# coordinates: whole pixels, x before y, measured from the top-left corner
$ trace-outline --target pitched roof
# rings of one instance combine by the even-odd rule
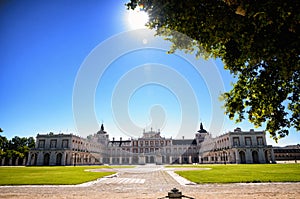
[[[176,139],[172,140],[173,145],[196,145],[197,143],[195,139],[181,139],[175,140]]]

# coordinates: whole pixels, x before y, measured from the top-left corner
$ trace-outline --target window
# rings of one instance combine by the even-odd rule
[[[44,148],[45,146],[45,140],[39,140],[39,144],[38,147],[40,148]]]
[[[246,146],[251,146],[252,144],[251,137],[245,137],[245,142]]]
[[[148,141],[145,141],[145,145],[148,146]]]
[[[257,137],[257,144],[259,145],[263,145],[263,138],[261,137]]]
[[[240,144],[239,137],[234,137],[233,140],[233,146],[239,146]]]
[[[57,140],[51,140],[50,143],[50,148],[56,148]]]
[[[68,140],[63,140],[62,143],[62,148],[68,148]]]

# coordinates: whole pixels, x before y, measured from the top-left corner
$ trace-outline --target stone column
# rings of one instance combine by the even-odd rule
[[[64,166],[66,165],[66,152],[63,152],[62,155],[61,165]]]
[[[71,165],[75,165],[75,160],[76,162],[75,158],[75,154],[73,152],[71,155],[71,162],[70,160]]]
[[[156,164],[161,165],[162,163],[162,156],[159,154],[157,154],[156,157]]]
[[[119,164],[122,164],[122,156],[120,156],[119,159]]]
[[[25,166],[26,164],[26,158],[24,157],[22,164],[22,166]]]
[[[238,150],[235,150],[235,159],[236,157],[235,161],[237,165],[238,164],[240,163],[240,159]]]
[[[132,162],[132,157],[130,155],[129,159],[129,163],[131,166]]]
[[[260,148],[258,152],[258,157],[259,155],[258,159],[259,157],[259,163],[266,163],[266,161],[263,149]]]
[[[113,159],[111,156],[109,159],[109,164],[112,164],[113,162],[112,163]]]
[[[145,156],[144,155],[140,155],[139,157],[138,155],[138,161],[140,165],[144,165],[145,163]]]
[[[4,165],[5,163],[5,158],[2,158],[1,163],[1,165]]]
[[[50,153],[50,157],[49,166],[56,165],[56,154],[53,152],[48,152]]]
[[[228,163],[233,163],[234,162],[233,158],[234,154],[233,156],[233,152],[234,151],[230,150],[228,152]]]
[[[276,162],[273,149],[270,149],[271,157],[271,161],[272,163],[276,163]]]
[[[69,152],[65,152],[65,165],[71,165],[71,156]]]
[[[172,160],[172,156],[170,156],[169,158],[169,162],[171,165],[173,161]]]
[[[182,164],[182,156],[179,156],[179,164]]]
[[[29,166],[32,164],[31,159],[32,159],[32,155],[29,151],[27,162],[25,163],[28,167]]]
[[[250,149],[246,149],[246,155],[245,153],[246,158],[245,156],[246,160],[246,163],[253,163],[252,153]]]
[[[189,159],[188,163],[189,162],[190,165],[192,162],[192,156],[190,154]]]

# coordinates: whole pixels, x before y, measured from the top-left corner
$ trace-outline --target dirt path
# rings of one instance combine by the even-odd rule
[[[78,198],[99,199],[103,198],[113,199],[126,198],[130,199],[153,198],[160,198],[166,196],[168,191],[175,187],[181,191],[185,195],[199,199],[204,198],[257,198],[290,198],[300,198],[300,183],[268,183],[246,184],[215,184],[193,185],[180,185],[174,178],[169,175],[162,166],[147,165],[145,166],[139,166],[135,168],[117,169],[118,177],[103,179],[89,186],[24,186],[20,187],[16,186],[12,187],[0,187],[0,198],[22,198],[26,199],[39,198],[45,199],[52,198],[62,199],[71,198]]]

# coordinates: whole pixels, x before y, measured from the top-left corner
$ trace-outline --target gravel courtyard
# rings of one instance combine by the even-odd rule
[[[62,199],[71,198],[104,199],[109,198],[113,199],[124,198],[132,199],[155,198],[161,198],[167,195],[168,191],[175,187],[181,191],[184,195],[198,199],[205,198],[252,198],[276,198],[280,199],[285,198],[287,199],[300,198],[300,183],[259,183],[212,184],[194,185],[182,178],[172,172],[173,169],[167,169],[162,166],[150,165],[143,166],[138,166],[134,168],[113,169],[119,174],[114,177],[101,179],[97,181],[80,185],[70,186],[0,186],[0,198],[4,199],[13,198],[22,198],[26,199],[39,198],[47,199],[52,198]]]

